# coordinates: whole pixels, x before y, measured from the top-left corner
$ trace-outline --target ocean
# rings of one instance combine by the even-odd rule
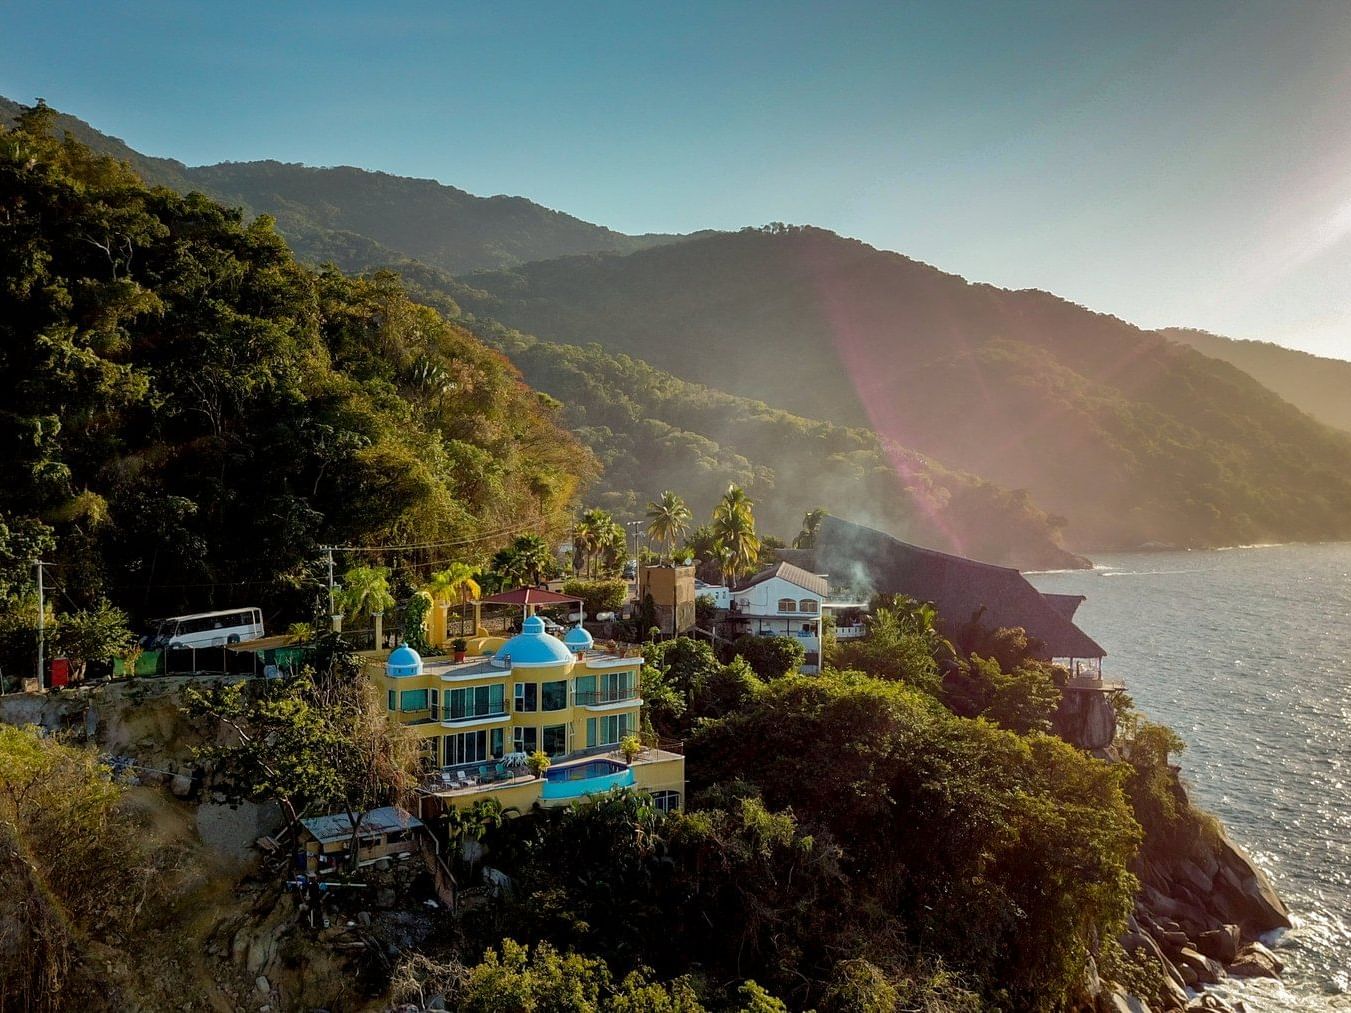
[[[1138,553],[1100,557],[1094,570],[1027,574],[1040,590],[1087,595],[1075,621],[1107,650],[1105,677],[1124,680],[1138,708],[1177,731],[1188,744],[1179,761],[1194,801],[1217,815],[1268,874],[1290,908],[1297,927],[1274,938],[1274,948],[1286,965],[1284,987],[1267,983],[1233,984],[1224,992],[1243,999],[1249,1010],[1351,1010],[1351,544],[1254,546],[1215,551]]]

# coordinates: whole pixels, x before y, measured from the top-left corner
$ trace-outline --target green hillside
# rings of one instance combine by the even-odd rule
[[[488,337],[506,350],[531,385],[563,401],[565,419],[599,459],[604,470],[590,498],[622,515],[637,515],[666,488],[677,488],[701,517],[707,516],[730,480],[744,486],[755,501],[760,529],[791,540],[806,512],[817,507],[873,524],[912,541],[1023,568],[1057,568],[1084,565],[1058,545],[1057,521],[1038,509],[1025,492],[1014,492],[965,473],[953,472],[915,452],[880,439],[870,430],[809,419],[677,378],[630,357],[592,345],[584,348],[544,342],[511,331]]]
[[[33,574],[31,559],[48,561],[63,609],[106,598],[141,617],[253,602],[276,614],[307,615],[319,591],[319,545],[434,542],[451,548],[402,560],[410,566],[453,556],[485,556],[523,530],[561,536],[570,528],[577,490],[596,471],[592,456],[556,422],[556,408],[525,385],[501,355],[407,296],[393,274],[359,279],[303,268],[266,220],[252,221],[203,197],[147,188],[121,163],[91,154],[81,143],[52,141],[46,114],[37,111],[11,132],[0,126],[0,216],[7,229],[0,260],[0,435],[5,481],[0,487],[0,624]]]
[[[668,235],[629,236],[513,196],[482,197],[427,179],[414,179],[349,167],[320,168],[274,161],[232,162],[191,168],[175,160],[146,156],[74,117],[60,113],[55,124],[98,152],[127,161],[149,184],[166,186],[183,194],[196,189],[227,205],[272,215],[299,258],[316,263],[330,261],[349,271],[411,257],[453,273],[511,265],[574,254],[608,251],[630,252],[681,238]],[[0,96],[0,123],[12,123],[21,106]]]
[[[700,238],[633,254],[574,257],[468,276],[458,298],[464,308],[552,341],[597,344],[693,380],[846,426],[866,425],[895,442],[1001,484],[1029,489],[1038,504],[1068,518],[1067,539],[1077,549],[1131,548],[1151,541],[1196,547],[1254,541],[1351,537],[1351,439],[1310,419],[1239,369],[1149,332],[1042,292],[998,290],[818,229],[777,227]]]
[[[1158,332],[1169,339],[1192,346],[1204,354],[1233,364],[1291,403],[1325,424],[1351,433],[1351,361],[1319,356],[1267,342],[1234,339],[1199,330],[1183,328],[1168,328]]]

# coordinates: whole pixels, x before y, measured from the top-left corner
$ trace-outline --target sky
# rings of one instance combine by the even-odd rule
[[[346,164],[439,180],[479,194],[511,193],[626,232],[677,232],[781,222],[822,226],[976,280],[1016,288],[1040,288],[1145,326],[1189,326],[1351,358],[1351,4],[1294,2],[850,3],[398,3],[121,0],[117,3],[0,0],[0,94],[25,103],[39,97],[146,152],[194,164],[266,158],[320,165]]]

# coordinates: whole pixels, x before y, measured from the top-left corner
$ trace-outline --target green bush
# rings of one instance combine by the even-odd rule
[[[586,616],[592,619],[601,612],[611,612],[620,613],[628,600],[628,583],[619,579],[574,579],[566,582],[561,590],[563,594],[581,599]]]
[[[746,661],[759,678],[766,680],[776,679],[798,670],[805,659],[805,651],[802,645],[796,638],[779,636],[770,637],[747,635],[738,638],[733,645],[733,652]]]

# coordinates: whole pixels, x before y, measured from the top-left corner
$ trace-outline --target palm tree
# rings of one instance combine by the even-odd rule
[[[793,549],[810,549],[815,548],[816,540],[820,525],[823,519],[827,515],[827,511],[822,508],[817,508],[807,512],[804,516],[802,529],[793,541]]]
[[[382,645],[382,618],[384,613],[395,606],[395,601],[389,589],[388,580],[389,571],[385,568],[360,566],[351,568],[344,573],[341,601],[345,610],[354,617],[370,617],[374,619],[375,633],[375,645],[377,649]]]
[[[433,572],[423,588],[438,606],[447,611],[451,605],[463,605],[482,596],[481,588],[474,578],[475,570],[464,562],[453,562],[445,569]]]
[[[684,535],[692,518],[692,513],[682,498],[672,491],[667,490],[662,493],[659,500],[648,503],[647,513],[648,523],[647,533],[650,538],[663,544],[668,549],[668,554],[673,553],[675,545]]]
[[[751,501],[742,488],[733,484],[728,489],[714,510],[712,530],[723,550],[720,554],[724,578],[730,584],[753,568],[759,554],[760,542],[756,533]]]
[[[714,526],[717,533],[724,576],[730,585],[739,577],[753,570],[759,553],[760,541],[756,534],[753,519],[748,512],[733,511],[717,519]]]
[[[753,520],[752,511],[753,503],[743,488],[734,483],[729,485],[727,490],[720,499],[714,511],[714,519],[735,512],[744,513]]]
[[[579,571],[584,562],[587,575],[592,575],[595,559],[615,522],[611,514],[603,509],[591,508],[581,514],[574,533],[574,565]]]
[[[554,557],[547,542],[539,535],[523,535],[515,539],[511,546],[498,552],[493,559],[493,568],[507,580],[522,584],[534,585],[540,582],[544,574],[553,569]]]

